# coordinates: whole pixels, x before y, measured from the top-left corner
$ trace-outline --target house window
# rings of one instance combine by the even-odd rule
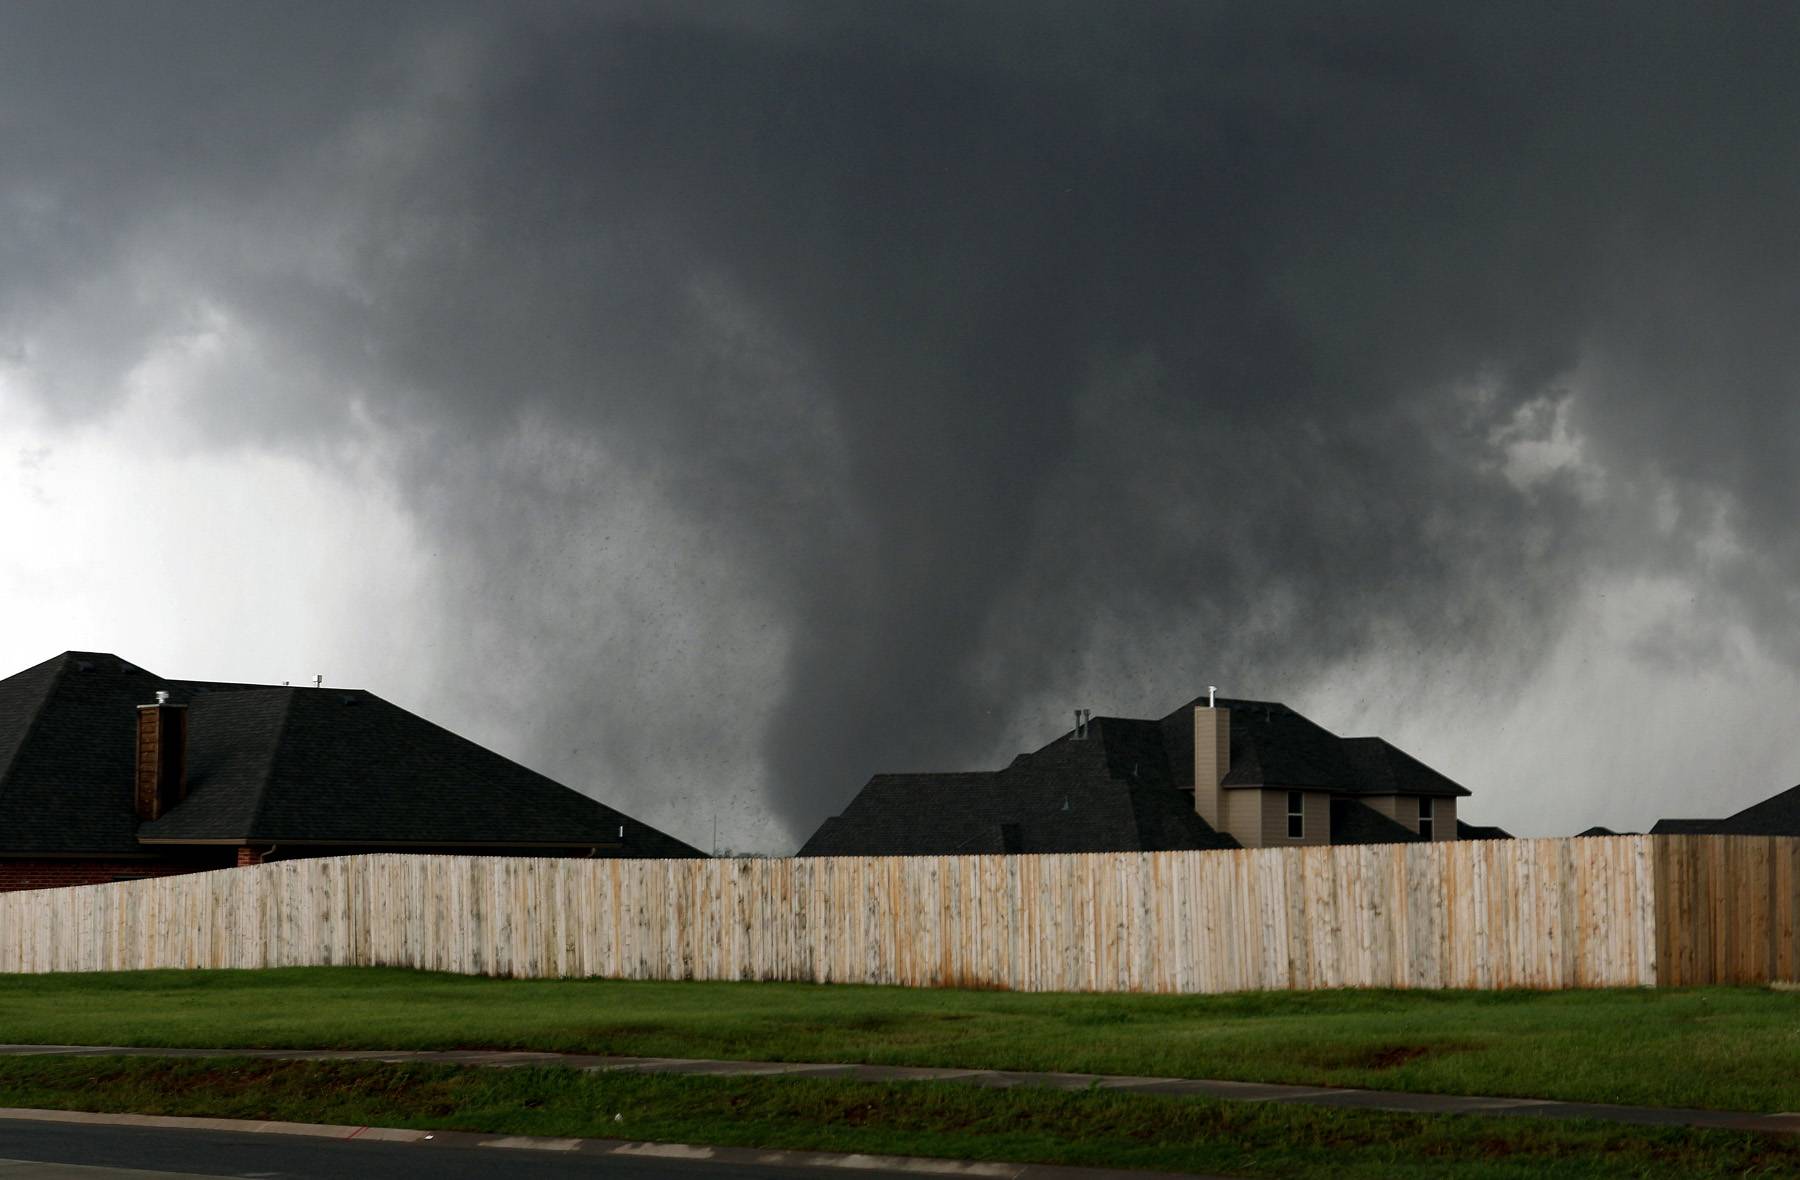
[[[1434,800],[1430,797],[1421,797],[1419,800],[1418,821],[1418,830],[1421,837],[1428,841],[1433,839],[1433,804]]]
[[[1303,839],[1304,833],[1303,792],[1291,791],[1287,793],[1287,834],[1290,839]]]

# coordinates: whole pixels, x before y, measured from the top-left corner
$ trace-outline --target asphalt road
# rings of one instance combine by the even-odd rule
[[[498,1177],[521,1180],[607,1177],[611,1180],[772,1180],[787,1178],[817,1180],[841,1169],[791,1168],[443,1145],[342,1141],[276,1135],[59,1124],[0,1120],[0,1180],[173,1180],[178,1177],[222,1176],[278,1180],[341,1180],[365,1176],[388,1180],[456,1180]],[[851,1171],[850,1176],[901,1175],[872,1171]]]

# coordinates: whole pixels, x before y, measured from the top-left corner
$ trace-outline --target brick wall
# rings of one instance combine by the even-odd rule
[[[217,864],[133,859],[97,860],[67,858],[43,859],[0,859],[0,892],[106,883],[123,878],[160,877],[200,871],[224,866]]]

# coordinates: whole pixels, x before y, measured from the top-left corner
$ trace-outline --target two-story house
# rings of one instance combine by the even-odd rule
[[[827,819],[799,851],[802,856],[1001,852],[1066,852],[1187,849],[1454,840],[1474,830],[1458,821],[1458,801],[1471,791],[1378,737],[1341,738],[1279,702],[1202,697],[1157,720],[1078,716],[1076,726],[1036,752],[1022,754],[1002,770],[976,772],[875,775],[840,815]]]

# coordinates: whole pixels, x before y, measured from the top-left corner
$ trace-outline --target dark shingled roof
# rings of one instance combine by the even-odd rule
[[[1457,824],[1457,839],[1465,840],[1513,839],[1512,835],[1500,827],[1473,825],[1458,819]]]
[[[0,681],[0,850],[19,852],[141,853],[135,837],[137,821],[132,802],[136,706],[153,701],[156,689],[168,690],[178,704],[214,686],[200,682],[169,683],[111,654],[70,651]]]
[[[1651,828],[1649,834],[1656,835],[1683,835],[1718,834],[1723,821],[1718,819],[1666,818],[1657,821]]]
[[[1218,698],[1215,706],[1230,710],[1231,767],[1223,780],[1223,786],[1306,788],[1342,792],[1352,791],[1357,771],[1346,756],[1341,739],[1279,702]],[[1183,785],[1192,786],[1193,708],[1205,704],[1206,698],[1198,698],[1164,718],[1164,726],[1182,731],[1181,744],[1185,749]]]
[[[1577,833],[1577,838],[1588,837],[1604,837],[1633,834],[1618,832],[1603,826],[1596,825]]]
[[[1745,835],[1772,835],[1793,836],[1800,835],[1800,786],[1795,786],[1750,806],[1717,823],[1720,834]]]
[[[1222,783],[1227,787],[1305,788],[1331,791],[1335,794],[1401,794],[1452,797],[1471,795],[1470,791],[1379,737],[1341,738],[1279,702],[1218,698],[1215,706],[1230,710],[1231,766]],[[1164,717],[1158,724],[1173,783],[1184,786],[1193,784],[1193,710],[1208,703],[1202,696]]]
[[[1471,795],[1469,790],[1379,737],[1342,738],[1341,745],[1355,772],[1358,787],[1363,794],[1403,794],[1415,796],[1454,797]]]
[[[1198,849],[1237,847],[1235,839],[1208,826],[1193,810],[1193,709],[1206,703],[1204,696],[1157,720],[1093,717],[1084,739],[1067,732],[1038,751],[1020,755],[1001,771],[875,775],[840,815],[826,820],[803,845],[798,855],[891,855],[1002,851],[1011,843],[1026,852]],[[1365,794],[1468,795],[1469,791],[1379,738],[1341,739],[1281,703],[1220,698],[1216,706],[1230,709],[1231,764],[1224,786],[1321,789],[1345,798]],[[1359,803],[1360,812],[1344,811],[1345,831],[1362,843],[1418,836]]]
[[[1154,723],[1116,718],[1093,718],[1084,740],[1067,733],[1035,753],[1022,755],[1001,771],[922,774],[877,774],[839,816],[826,820],[800,850],[799,855],[898,855],[1234,848],[1237,842],[1212,830],[1193,810],[1191,795],[1171,788]]]
[[[694,857],[699,851],[365,691],[168,681],[108,654],[70,652],[0,682],[0,850],[17,853],[120,853],[145,851],[147,846],[205,842],[462,847],[615,846],[622,856]],[[160,689],[188,707],[187,798],[160,819],[140,825],[132,803],[136,708]]]
[[[1659,820],[1651,829],[1651,834],[1671,835],[1682,834],[1763,835],[1800,836],[1800,786],[1795,786],[1743,809],[1723,819],[1668,818]]]

